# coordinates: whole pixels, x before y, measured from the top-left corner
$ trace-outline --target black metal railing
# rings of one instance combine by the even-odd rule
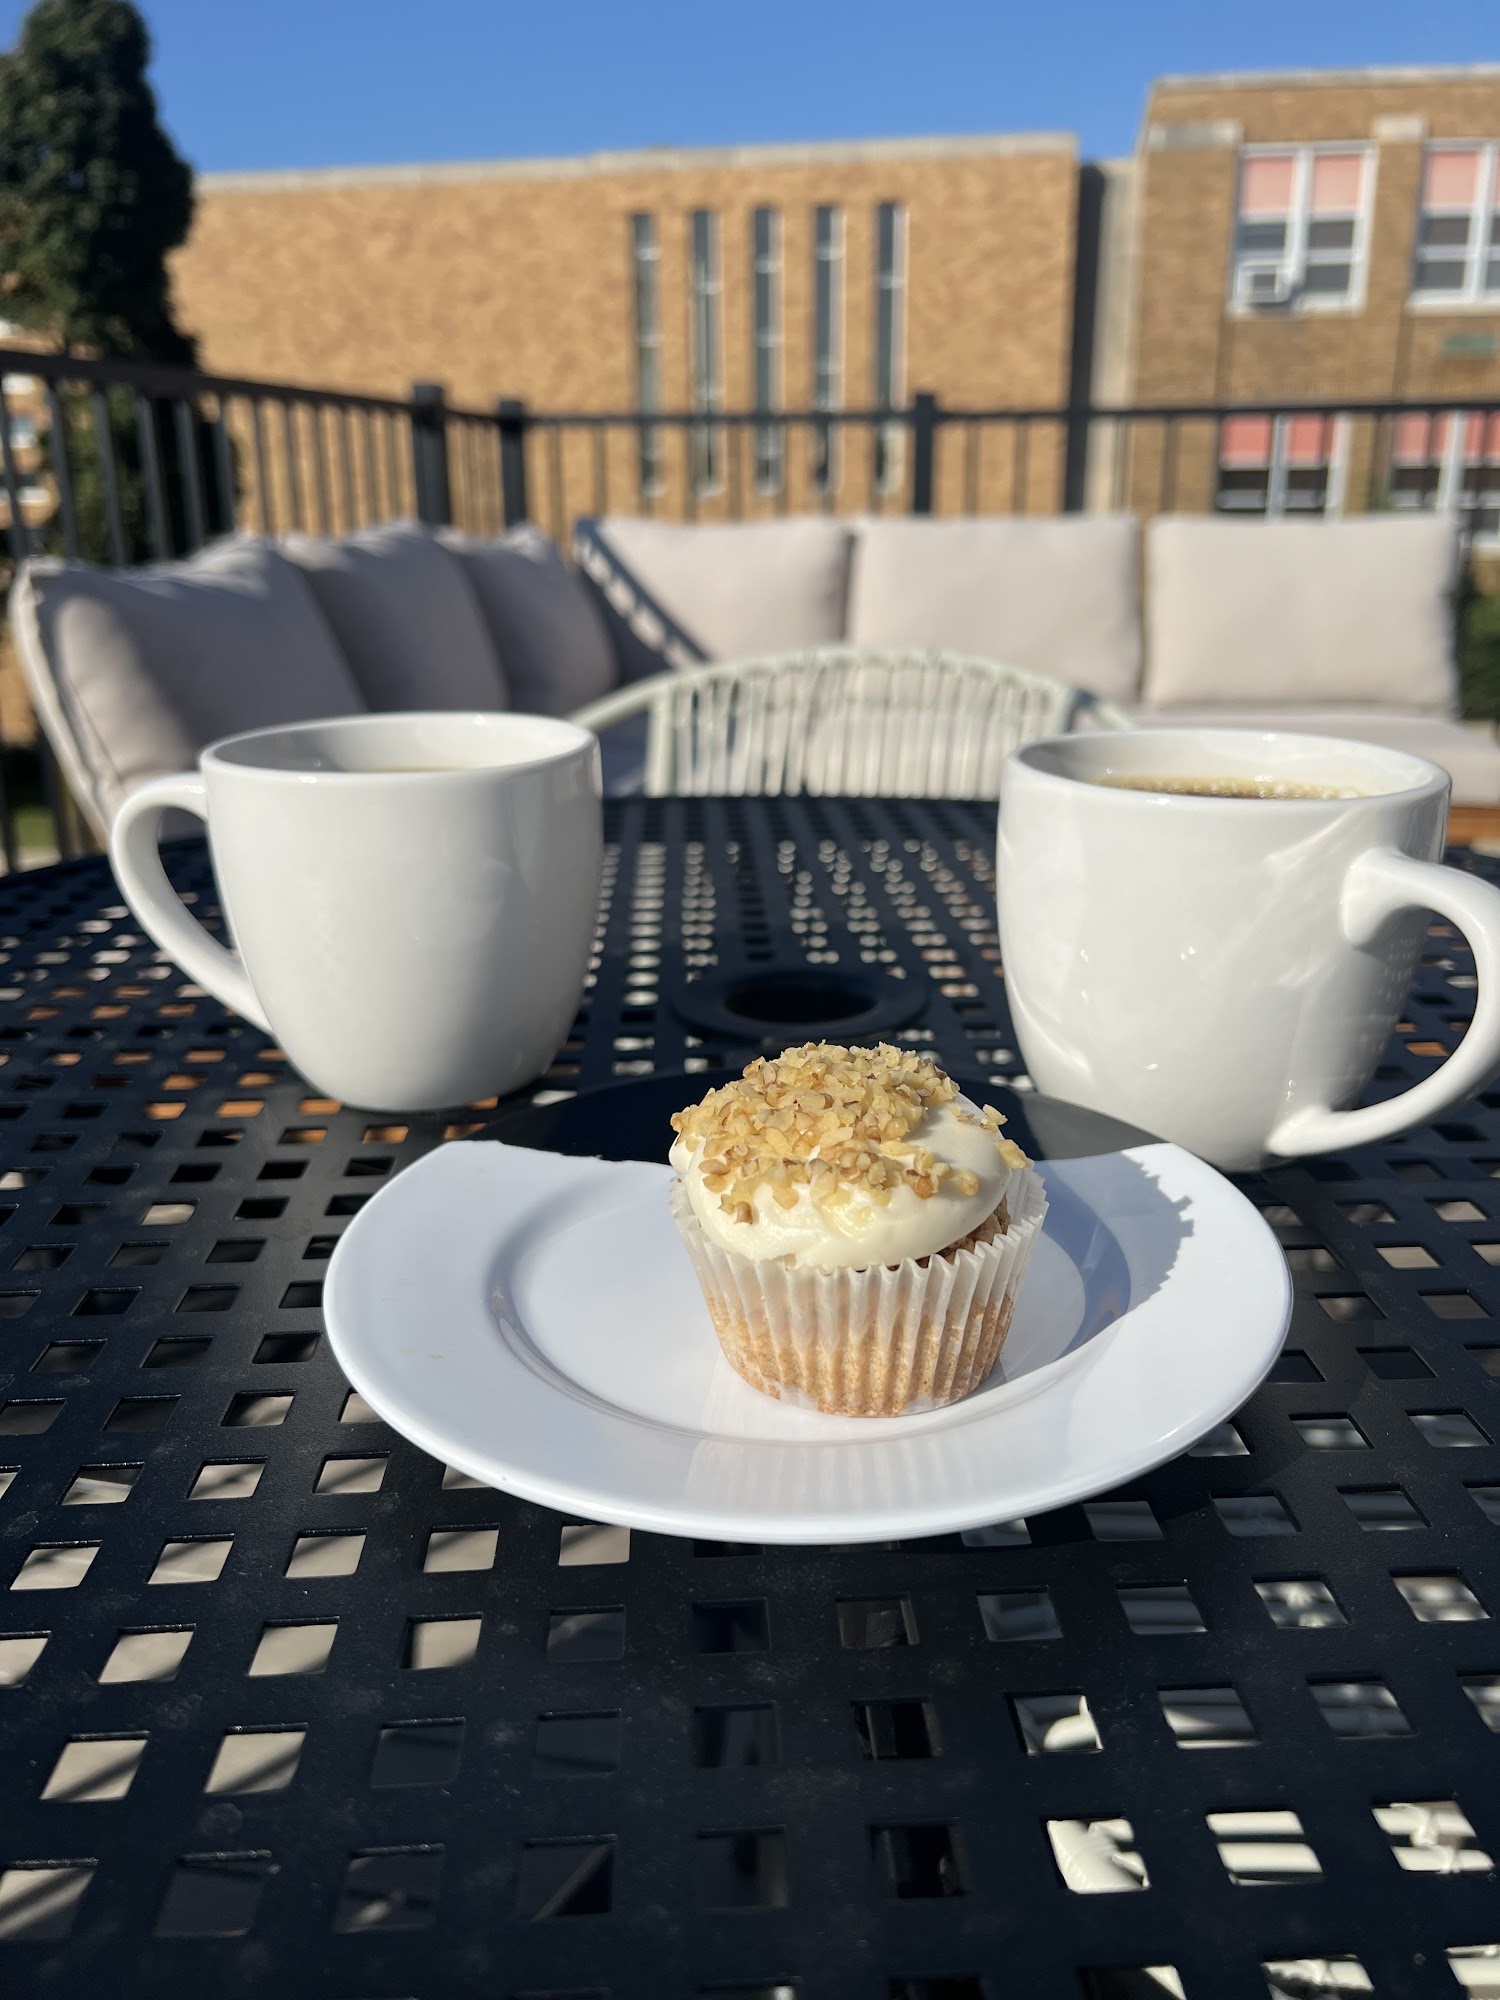
[[[184,555],[228,531],[336,533],[406,517],[488,536],[533,520],[566,546],[576,516],[634,512],[687,520],[741,520],[804,512],[945,515],[1106,510],[1302,512],[1453,506],[1470,532],[1500,541],[1500,399],[1464,397],[1163,403],[1129,406],[948,407],[927,392],[898,409],[535,411],[511,397],[484,411],[453,407],[438,383],[417,383],[401,398],[9,348],[0,350],[0,487],[10,568],[43,553],[121,566]],[[0,705],[0,848],[7,868],[82,849],[89,837],[40,740],[34,755],[6,748],[5,711],[16,714],[16,689]],[[1245,454],[1246,424],[1260,444]]]
[[[327,534],[397,518],[498,526],[501,519],[498,429],[494,415],[449,409],[438,384],[416,384],[407,399],[211,375],[128,361],[96,360],[0,348],[0,479],[8,506],[8,550],[14,562],[41,551],[119,564],[177,556],[235,528]]]
[[[1046,513],[1102,510],[1336,512],[1438,504],[1449,484],[1465,522],[1500,534],[1500,399],[1465,397],[1158,403],[1128,406],[953,408],[920,393],[902,410],[715,411],[711,424],[723,434],[722,471],[710,485],[694,476],[693,437],[705,422],[701,411],[532,412],[516,401],[505,404],[506,523],[531,518],[565,541],[577,516],[622,513],[737,520],[796,512],[909,514]],[[1227,475],[1220,448],[1225,423],[1234,419],[1268,427],[1262,489]],[[1425,426],[1434,459],[1431,478],[1393,481],[1392,449],[1403,418]],[[1443,428],[1449,419],[1489,426],[1489,440],[1465,480],[1452,481],[1436,460],[1453,451]],[[764,455],[778,471],[773,483],[750,479],[751,460]],[[769,455],[755,449],[766,433],[778,442]]]
[[[406,399],[199,373],[134,361],[96,359],[0,348],[0,502],[4,515],[2,586],[26,558],[49,554],[119,567],[182,556],[235,529],[275,534],[301,530],[326,535],[404,517],[498,534],[506,523],[502,433],[496,415],[450,409],[438,384],[416,384]],[[38,731],[28,727],[23,694],[12,675],[0,700],[0,853],[7,869],[86,850],[92,839]]]

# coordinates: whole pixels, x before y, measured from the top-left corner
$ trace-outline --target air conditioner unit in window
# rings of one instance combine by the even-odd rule
[[[1249,270],[1244,274],[1243,295],[1247,304],[1264,308],[1284,307],[1292,303],[1293,287],[1291,279],[1277,268]]]

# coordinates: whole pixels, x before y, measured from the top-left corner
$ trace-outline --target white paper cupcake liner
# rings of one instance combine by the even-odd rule
[[[1028,1167],[1017,1173],[1008,1191],[1009,1226],[989,1241],[888,1267],[820,1271],[798,1268],[780,1260],[757,1261],[716,1247],[701,1229],[680,1179],[671,1186],[671,1210],[699,1279],[725,1358],[740,1376],[761,1392],[837,1415],[888,1416],[949,1404],[972,1392],[993,1370],[1011,1321],[1015,1297],[1040,1234],[1048,1205],[1040,1177]]]

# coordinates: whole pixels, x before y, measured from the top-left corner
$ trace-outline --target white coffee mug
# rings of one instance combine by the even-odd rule
[[[544,1072],[566,1035],[581,996],[596,928],[602,849],[598,742],[592,734],[566,721],[497,713],[375,714],[258,731],[224,739],[202,752],[199,771],[152,780],[126,800],[111,829],[110,855],[121,891],[141,926],[198,984],[272,1036],[300,1072],[321,1090],[357,1107],[409,1112],[459,1105],[519,1087]],[[205,818],[221,902],[237,949],[226,949],[196,922],[167,882],[158,851],[161,817],[173,807]]]
[[[1030,744],[1007,759],[1002,782],[997,861],[1000,954],[1020,1052],[1038,1090],[1114,1115],[1232,1171],[1385,1139],[1439,1115],[1484,1084],[1500,1065],[1500,891],[1441,864],[1450,781],[1438,766],[1388,748],[1297,734],[1184,728],[1068,736]],[[1454,923],[1470,943],[1478,979],[1474,1018],[1456,1052],[1430,1076],[1382,1103],[1355,1109],[1401,1013],[1431,910]],[[1192,796],[1130,787],[1148,778],[1345,791],[1355,796]]]

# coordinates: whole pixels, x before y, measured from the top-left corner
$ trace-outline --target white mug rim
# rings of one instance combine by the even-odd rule
[[[1258,730],[1193,726],[1080,732],[1038,739],[1011,752],[1006,763],[1025,767],[1028,777],[1045,785],[1094,791],[1101,803],[1157,809],[1239,811],[1271,804],[1284,814],[1351,810],[1398,798],[1417,798],[1447,791],[1452,784],[1448,773],[1429,759],[1395,747],[1329,735],[1280,730]],[[1254,744],[1273,756],[1283,752],[1304,761],[1310,748],[1315,755],[1318,748],[1370,769],[1376,789],[1344,796],[1267,798],[1159,791],[1100,785],[1093,774],[1050,768],[1037,757],[1086,754],[1123,744],[1170,747],[1176,756],[1188,742],[1230,751]]]
[[[215,771],[264,782],[293,781],[340,786],[376,782],[406,785],[488,780],[516,773],[541,770],[566,762],[597,744],[596,733],[567,719],[500,710],[443,710],[435,711],[384,711],[326,717],[268,726],[219,738],[199,752],[199,769],[205,774]],[[519,722],[552,745],[508,762],[445,766],[440,769],[339,770],[286,764],[263,764],[230,754],[254,744],[332,730],[355,736],[400,724],[473,725],[513,724]]]

